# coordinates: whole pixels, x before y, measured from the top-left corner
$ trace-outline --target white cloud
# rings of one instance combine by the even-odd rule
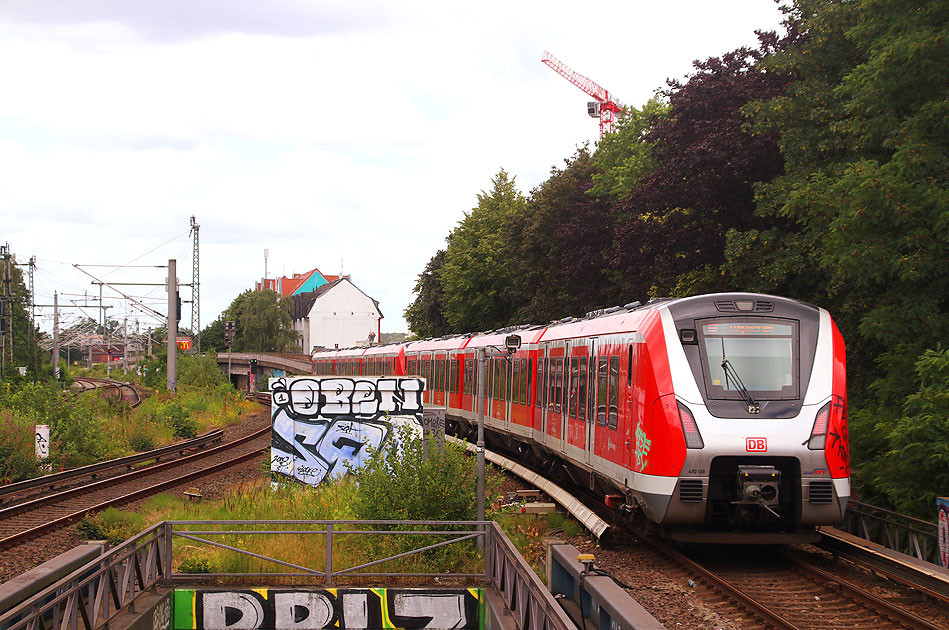
[[[187,231],[191,214],[201,223],[202,324],[210,322],[239,293],[263,274],[263,248],[269,248],[271,275],[318,268],[337,274],[341,260],[358,285],[382,303],[385,330],[405,330],[401,317],[417,275],[502,166],[526,193],[583,143],[596,141],[598,124],[585,113],[587,96],[539,62],[545,49],[634,105],[641,105],[670,78],[688,74],[691,61],[755,43],[754,28],[775,29],[780,15],[767,1],[618,3],[607,12],[570,2],[405,3],[280,1],[130,2],[119,0],[66,0],[37,3],[24,0],[0,6],[0,82],[6,87],[0,110],[0,224],[21,260],[38,255],[38,293],[93,290],[72,263],[124,263]],[[191,280],[191,247],[185,236],[148,254],[138,264],[163,264],[176,257],[182,282]],[[155,282],[162,270],[127,270],[110,275]]]

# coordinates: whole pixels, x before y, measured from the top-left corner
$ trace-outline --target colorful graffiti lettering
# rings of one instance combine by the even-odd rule
[[[645,469],[647,462],[647,456],[651,447],[651,440],[647,438],[645,433],[640,424],[637,424],[635,435],[636,439],[634,455],[635,457],[635,471],[640,472]]]
[[[271,470],[274,477],[290,477],[312,485],[318,485],[326,479],[345,475],[350,468],[358,468],[363,464],[371,451],[386,448],[398,448],[400,429],[405,428],[411,436],[422,436],[422,412],[421,397],[425,381],[415,378],[398,378],[360,379],[300,377],[272,379],[270,383],[272,394],[272,431]]]
[[[263,589],[224,591],[175,590],[173,601],[173,630],[315,630],[334,627],[351,629],[428,628],[475,630],[481,628],[484,596],[482,589],[427,590],[421,589],[354,588],[298,591]]]

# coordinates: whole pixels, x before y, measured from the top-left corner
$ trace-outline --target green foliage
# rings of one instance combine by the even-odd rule
[[[550,177],[533,191],[524,211],[511,217],[508,240],[515,254],[511,262],[516,270],[512,301],[519,307],[512,323],[551,321],[615,303],[612,292],[604,252],[609,249],[611,228],[608,204],[588,194],[595,176],[593,158],[585,147],[578,150],[565,164],[564,169],[552,168]]]
[[[657,121],[668,116],[669,106],[657,98],[652,98],[640,109],[628,106],[619,119],[615,132],[600,139],[595,156],[595,167],[597,172],[592,176],[593,183],[590,194],[598,198],[619,201],[628,194],[635,184],[645,175],[652,171],[658,163],[652,153],[655,142],[650,142],[645,139],[646,134]]]
[[[177,383],[179,387],[188,388],[201,388],[210,389],[229,384],[227,377],[218,365],[216,355],[209,353],[202,354],[186,354],[179,357],[178,362],[178,378]]]
[[[798,0],[789,12],[797,36],[793,44],[764,61],[769,69],[797,77],[785,96],[747,106],[757,133],[777,133],[785,164],[785,174],[759,188],[759,212],[794,220],[799,227],[782,242],[776,258],[793,258],[792,249],[807,252],[807,264],[788,274],[787,283],[813,292],[798,296],[830,306],[836,312],[855,313],[852,323],[845,320],[842,329],[850,344],[872,345],[874,352],[857,352],[857,370],[869,373],[874,362],[879,366],[874,392],[881,402],[897,407],[917,386],[911,365],[923,351],[949,335],[949,285],[946,281],[945,261],[949,259],[949,225],[947,180],[949,145],[949,69],[947,58],[949,10],[944,2],[933,0],[908,5],[900,0],[863,0],[858,2]]]
[[[95,540],[106,540],[113,545],[118,545],[137,534],[145,528],[145,521],[142,515],[135,512],[124,511],[113,508],[107,508],[102,512],[91,517],[87,517],[76,526],[77,532],[86,539]]]
[[[445,250],[438,250],[418,277],[413,290],[416,295],[415,299],[406,309],[404,314],[410,329],[419,338],[438,337],[449,334],[452,330],[445,316],[444,309],[445,300],[441,280],[441,273],[445,258]]]
[[[513,312],[513,300],[512,289],[515,271],[511,248],[506,236],[512,217],[524,211],[526,200],[516,188],[514,179],[502,169],[492,180],[491,192],[481,192],[478,196],[478,205],[465,215],[450,235],[440,276],[444,297],[444,316],[454,332],[494,329],[510,323]]]
[[[938,348],[925,351],[916,362],[915,370],[921,384],[919,390],[907,398],[902,415],[895,424],[880,420],[868,435],[875,434],[869,446],[860,444],[868,456],[876,456],[873,465],[862,467],[871,471],[869,481],[877,492],[881,494],[901,512],[932,520],[936,496],[945,496],[949,483],[949,349]]]
[[[199,556],[197,555],[184,558],[178,566],[178,572],[189,574],[203,574],[211,572],[211,564],[210,559],[204,556]]]
[[[34,425],[9,409],[0,409],[0,483],[11,483],[35,477],[40,474],[40,462],[35,458],[34,443]]]
[[[474,520],[476,505],[476,471],[473,459],[468,457],[464,449],[447,441],[442,449],[432,448],[428,457],[424,456],[422,440],[403,426],[399,431],[395,442],[390,442],[388,448],[372,453],[364,466],[349,473],[358,488],[353,508],[356,518],[370,520]]]

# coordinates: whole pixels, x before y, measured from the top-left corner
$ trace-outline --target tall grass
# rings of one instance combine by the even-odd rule
[[[19,382],[0,398],[0,483],[8,483],[37,476],[42,470],[34,455],[34,426],[38,424],[50,425],[50,465],[55,470],[80,466],[141,451],[149,450],[217,428],[240,422],[242,417],[256,408],[255,404],[244,400],[242,394],[232,388],[211,357],[183,357],[186,377],[175,396],[161,390],[134,409],[120,399],[108,398],[97,392],[64,395],[55,384]]]

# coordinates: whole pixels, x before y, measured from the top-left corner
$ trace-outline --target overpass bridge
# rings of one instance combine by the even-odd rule
[[[245,391],[266,389],[267,378],[291,375],[311,374],[311,356],[303,354],[256,353],[217,353],[217,363],[229,377],[234,386]],[[254,364],[251,362],[256,362],[256,367],[252,368]]]

